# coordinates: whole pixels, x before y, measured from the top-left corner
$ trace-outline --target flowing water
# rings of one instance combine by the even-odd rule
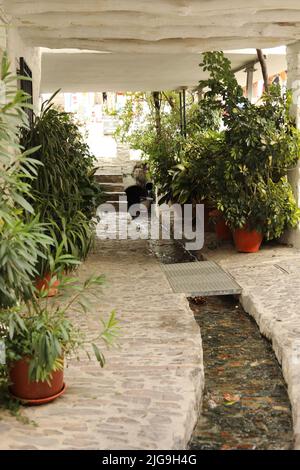
[[[188,448],[194,450],[273,449],[292,449],[293,441],[292,414],[286,387],[279,364],[269,342],[261,335],[255,322],[242,308],[234,297],[230,296],[189,299],[191,308],[200,327],[203,346],[205,378],[205,388],[202,408]],[[195,261],[195,256],[187,252],[180,243],[173,241],[150,242],[151,249],[162,263],[171,263]]]

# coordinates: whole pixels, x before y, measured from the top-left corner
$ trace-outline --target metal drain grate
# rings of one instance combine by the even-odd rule
[[[203,261],[199,262],[192,262],[160,265],[166,275],[171,287],[175,293],[184,293],[191,297],[202,296],[227,295],[240,294],[242,291],[241,287],[236,283],[234,279],[217,264],[211,261]]]

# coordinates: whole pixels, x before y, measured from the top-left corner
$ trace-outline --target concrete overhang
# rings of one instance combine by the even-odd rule
[[[173,54],[167,55],[163,54],[133,54],[95,53],[85,53],[79,51],[55,52],[44,51],[42,55],[42,72],[41,93],[50,93],[59,88],[64,92],[137,91],[170,90],[175,89],[181,86],[194,87],[198,85],[199,80],[207,77],[199,66],[202,59],[201,54]],[[228,53],[227,57],[231,60],[233,68],[238,69],[256,60],[255,50],[248,53]],[[268,68],[270,75],[286,70],[286,59],[284,54],[278,55],[268,55]],[[256,64],[254,77],[255,81],[261,79],[260,64]],[[246,75],[242,69],[237,75],[239,80],[242,85],[246,83]]]
[[[183,53],[198,53],[210,50],[226,50],[250,47],[259,48],[274,47],[300,40],[300,0],[116,0],[0,0],[5,12],[12,17],[13,22],[19,29],[21,35],[30,45],[54,48],[75,48],[122,53],[178,54]]]
[[[27,45],[62,50],[67,48],[91,51],[91,56],[85,56],[77,53],[69,57],[64,54],[59,57],[45,55],[43,61],[45,69],[42,90],[55,88],[59,85],[73,91],[80,84],[82,90],[93,89],[119,90],[175,88],[181,85],[188,86],[195,85],[201,77],[198,65],[201,60],[201,52],[212,50],[226,50],[250,48],[269,48],[300,41],[300,0],[206,0],[32,0],[0,0],[0,5],[11,20],[11,24],[16,27]],[[239,61],[235,58],[233,66]]]

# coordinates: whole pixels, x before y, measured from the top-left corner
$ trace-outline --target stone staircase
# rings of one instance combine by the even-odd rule
[[[98,170],[95,176],[96,180],[101,186],[106,196],[106,202],[111,204],[119,211],[126,211],[127,207],[127,201],[126,194],[124,188],[123,176],[120,171],[119,173],[116,168],[102,168]]]

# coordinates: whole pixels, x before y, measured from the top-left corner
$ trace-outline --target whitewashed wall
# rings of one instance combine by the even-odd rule
[[[40,48],[36,47],[28,46],[20,36],[17,28],[10,26],[6,26],[3,20],[0,18],[0,55],[2,56],[4,50],[7,50],[8,55],[11,65],[11,69],[13,73],[16,73],[17,65],[20,57],[24,57],[33,74],[33,99],[35,110],[38,111],[40,103],[41,66],[41,53]]]

